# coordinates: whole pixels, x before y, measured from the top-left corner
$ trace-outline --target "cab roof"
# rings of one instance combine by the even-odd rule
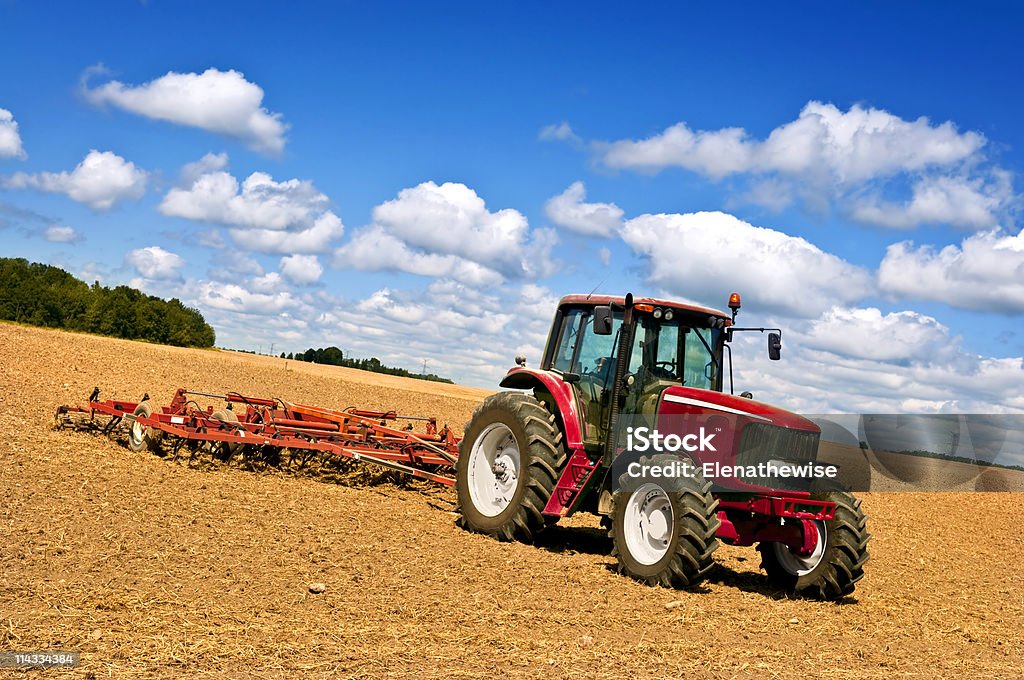
[[[634,297],[633,304],[647,304],[720,317],[731,320],[731,314],[711,308],[674,301],[668,301],[654,298],[642,297]],[[562,297],[559,303],[560,307],[567,304],[595,306],[606,305],[615,305],[622,306],[625,302],[624,296],[571,294]]]

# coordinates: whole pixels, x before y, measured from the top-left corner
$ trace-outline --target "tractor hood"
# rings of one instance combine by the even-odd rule
[[[662,393],[660,413],[691,414],[701,412],[719,412],[724,415],[743,416],[755,422],[762,422],[785,428],[806,431],[820,432],[820,428],[811,420],[792,412],[767,403],[710,390],[678,386],[671,386]]]

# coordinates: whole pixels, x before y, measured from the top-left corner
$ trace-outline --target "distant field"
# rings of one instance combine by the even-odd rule
[[[872,531],[871,560],[853,598],[841,605],[788,599],[768,586],[753,549],[724,548],[716,553],[719,566],[701,592],[681,592],[645,587],[610,572],[609,541],[587,515],[547,533],[540,546],[501,544],[455,527],[453,492],[424,486],[351,486],[207,463],[192,465],[132,452],[106,437],[51,430],[56,405],[84,402],[94,385],[106,396],[137,400],[145,392],[164,403],[179,385],[216,392],[230,389],[334,407],[355,406],[434,416],[460,430],[487,391],[218,350],[191,350],[0,324],[0,521],[4,529],[0,560],[0,650],[61,649],[83,651],[79,677],[362,677],[416,673],[427,677],[904,678],[1019,678],[1022,674],[1024,615],[1024,495],[969,493],[876,493],[863,496]],[[328,585],[322,596],[306,592],[312,580]]]

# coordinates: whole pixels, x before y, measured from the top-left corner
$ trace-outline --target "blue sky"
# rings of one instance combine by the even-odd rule
[[[411,368],[422,366],[473,384],[492,387],[518,351],[538,358],[555,298],[568,292],[658,293],[720,307],[734,288],[745,295],[744,323],[778,323],[787,330],[784,361],[768,364],[758,338],[739,343],[738,380],[762,397],[804,410],[995,411],[1023,409],[1024,238],[1019,237],[1019,179],[1023,139],[1015,6],[980,3],[963,6],[866,4],[709,7],[523,3],[498,9],[481,5],[178,3],[0,3],[0,220],[5,254],[57,264],[84,278],[136,285],[154,294],[179,297],[204,311],[225,346],[280,352],[327,344]]]

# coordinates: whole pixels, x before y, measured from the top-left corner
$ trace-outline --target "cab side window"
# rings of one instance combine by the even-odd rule
[[[575,309],[569,311],[564,317],[561,330],[560,338],[553,365],[555,370],[565,373],[571,372],[571,365],[580,337],[580,327],[583,314],[583,310]]]

